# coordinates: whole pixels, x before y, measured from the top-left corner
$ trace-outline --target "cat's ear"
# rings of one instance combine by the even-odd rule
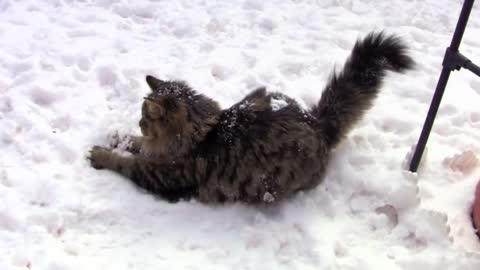
[[[156,78],[150,75],[147,75],[146,77],[146,81],[149,86],[150,87],[152,91],[158,91],[161,87],[164,82],[163,81]]]

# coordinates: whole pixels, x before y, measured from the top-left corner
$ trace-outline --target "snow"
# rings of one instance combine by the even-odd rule
[[[270,193],[269,192],[265,192],[263,197],[263,201],[269,203],[271,203],[275,201],[275,197]]]
[[[273,97],[272,98],[270,102],[271,104],[271,108],[273,111],[277,111],[289,105],[288,104],[284,99],[278,98],[278,99]]]
[[[480,79],[467,71],[453,72],[418,174],[411,174],[406,169],[426,114],[440,70],[444,50],[449,43],[462,3],[458,0],[401,1],[341,0],[312,1],[252,0],[213,1],[117,0],[82,1],[68,0],[0,0],[0,205],[0,269],[310,269],[480,269],[480,241],[475,237],[469,216],[475,186],[480,177],[480,170],[477,158],[480,154]],[[92,144],[108,145],[112,134],[139,133],[140,104],[149,90],[143,79],[149,74],[165,79],[182,79],[227,107],[239,101],[252,89],[264,85],[271,91],[280,91],[306,105],[315,104],[332,69],[341,66],[357,38],[370,31],[383,29],[406,38],[418,63],[417,69],[404,75],[389,76],[374,106],[334,153],[323,184],[288,201],[259,208],[238,204],[219,206],[204,205],[194,201],[170,204],[143,192],[118,175],[91,169],[85,158]],[[476,3],[460,49],[479,64],[480,6]]]

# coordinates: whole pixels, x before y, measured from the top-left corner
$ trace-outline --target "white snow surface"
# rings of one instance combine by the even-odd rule
[[[409,157],[419,135],[440,71],[444,51],[450,41],[463,1],[457,0],[309,0],[216,0],[134,0],[0,0],[0,252],[0,269],[303,269],[419,269],[480,269],[480,243],[474,234],[469,215],[475,186],[480,176],[478,165],[467,172],[452,169],[448,162],[464,153],[480,155],[480,79],[467,71],[453,72],[429,141],[428,150],[418,174],[411,174],[406,170]],[[92,170],[85,158],[92,145],[107,145],[109,136],[115,133],[139,133],[138,123],[142,99],[149,91],[143,80],[148,73],[163,79],[184,79],[199,91],[219,101],[223,107],[230,106],[256,87],[264,85],[271,91],[281,91],[309,107],[317,101],[333,67],[341,68],[356,39],[374,30],[401,35],[411,47],[411,53],[418,63],[416,70],[403,75],[389,75],[373,108],[334,152],[324,182],[314,190],[300,194],[289,200],[262,208],[237,204],[210,206],[194,201],[170,204],[140,190],[125,179],[111,172]],[[463,53],[480,65],[480,4],[476,3],[461,48]]]
[[[273,98],[270,100],[271,106],[272,111],[277,111],[289,105],[288,104],[284,99],[279,99]]]

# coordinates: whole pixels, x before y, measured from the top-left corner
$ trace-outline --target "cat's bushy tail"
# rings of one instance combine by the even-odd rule
[[[322,136],[330,147],[335,146],[346,134],[355,123],[359,120],[366,110],[370,107],[380,88],[387,71],[402,72],[412,68],[414,64],[413,60],[408,56],[406,46],[399,37],[388,35],[381,33],[371,33],[362,40],[357,41],[341,72],[337,74],[332,75],[327,85],[317,106],[313,107],[311,112],[319,121]]]

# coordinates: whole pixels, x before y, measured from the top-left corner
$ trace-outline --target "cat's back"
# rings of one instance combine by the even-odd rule
[[[313,128],[313,119],[307,111],[303,110],[295,100],[283,94],[275,92],[267,92],[263,87],[255,90],[248,95],[241,101],[222,112],[219,119],[216,132],[217,139],[221,140],[228,144],[237,141],[240,143],[251,144],[255,142],[265,144],[273,148],[278,144],[283,144],[289,141],[303,141],[316,140],[316,135]]]
[[[314,119],[292,99],[280,93],[269,93],[263,88],[259,88],[246,96],[243,100],[222,112],[217,125],[207,136],[204,147],[211,171],[207,173],[207,180],[213,182],[208,187],[215,187],[214,192],[211,188],[205,190],[206,198],[215,197],[226,200],[261,201],[265,199],[285,197],[294,191],[307,188],[316,184],[312,182],[312,177],[318,177],[323,169],[322,157],[326,154],[326,150],[314,129]]]

